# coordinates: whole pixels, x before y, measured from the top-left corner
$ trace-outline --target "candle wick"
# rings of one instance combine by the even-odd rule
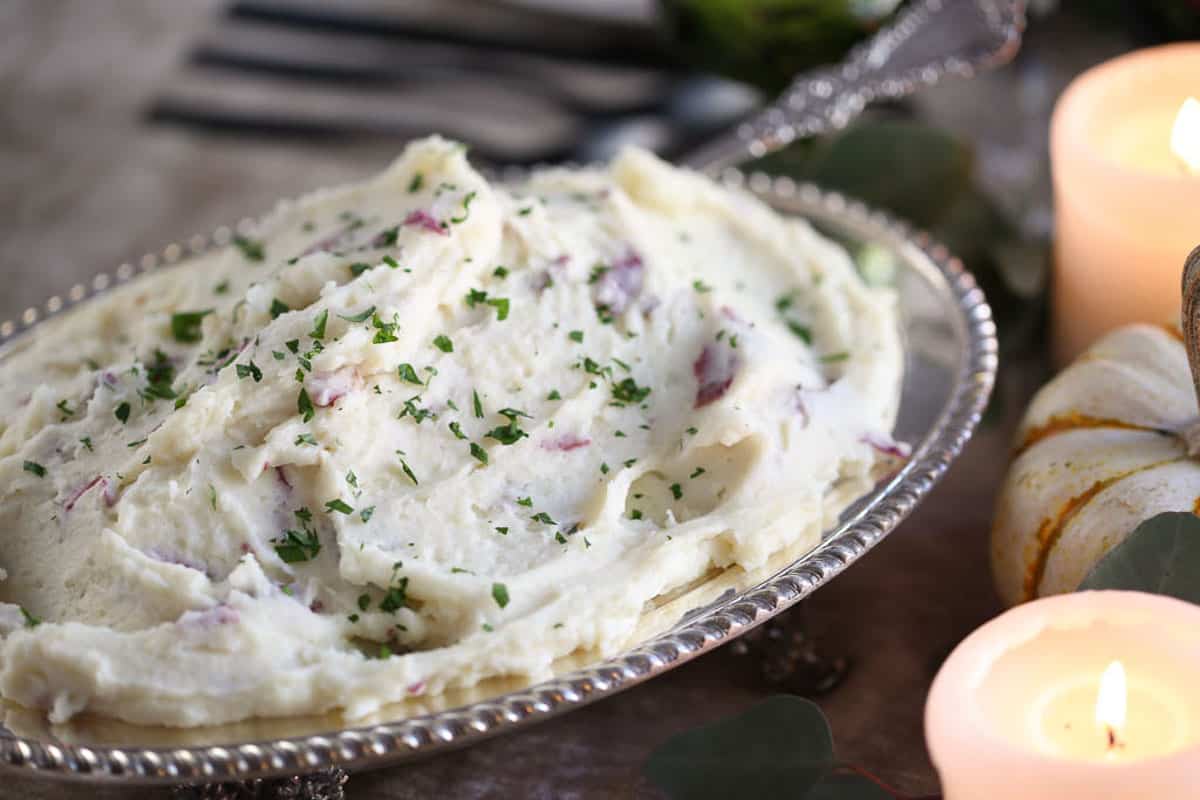
[[[1106,725],[1106,729],[1108,745],[1108,750],[1121,749],[1125,748],[1125,744],[1118,739],[1115,731],[1111,725]]]

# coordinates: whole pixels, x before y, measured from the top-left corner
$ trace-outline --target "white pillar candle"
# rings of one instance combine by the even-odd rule
[[[1134,592],[1105,591],[1058,595],[1018,606],[976,630],[955,649],[933,682],[925,712],[927,743],[947,800],[1018,798],[1025,800],[1067,800],[1078,798],[1181,800],[1200,796],[1200,607],[1171,598]]]
[[[1169,323],[1178,314],[1180,277],[1184,258],[1200,241],[1200,165],[1200,127],[1195,127],[1199,110],[1185,105],[1189,98],[1200,98],[1200,43],[1180,43],[1131,53],[1091,69],[1076,79],[1059,98],[1051,123],[1050,143],[1055,202],[1055,266],[1052,297],[1054,358],[1061,364],[1068,362],[1106,331],[1131,322]]]

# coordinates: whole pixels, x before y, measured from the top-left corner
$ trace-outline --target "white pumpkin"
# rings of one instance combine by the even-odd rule
[[[1197,451],[1197,389],[1189,363],[1200,361],[1200,318],[1195,307],[1200,299],[1200,247],[1189,257],[1184,278],[1184,332],[1168,326],[1132,325],[1106,335],[1037,393],[1018,429],[1016,456],[999,497],[992,532],[992,565],[997,588],[1004,602],[1011,605],[1046,595],[1074,591],[1095,563],[1144,520],[1164,511],[1200,511],[1200,461],[1193,458]]]

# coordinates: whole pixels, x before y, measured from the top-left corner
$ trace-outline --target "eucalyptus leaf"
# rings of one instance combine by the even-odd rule
[[[876,783],[861,775],[832,773],[825,776],[804,796],[802,800],[895,800],[894,796]]]
[[[644,767],[645,774],[673,800],[722,800],[735,797],[760,798],[803,798],[833,765],[833,743],[829,725],[818,706],[802,698],[780,695],[768,699],[740,714],[673,737],[654,752]]]
[[[1079,587],[1080,591],[1110,589],[1131,590],[1166,595],[1200,605],[1200,518],[1191,513],[1167,512],[1142,522],[1126,539],[1111,550],[1095,565]]]

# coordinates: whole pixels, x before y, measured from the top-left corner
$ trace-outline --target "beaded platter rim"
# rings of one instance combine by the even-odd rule
[[[906,260],[924,259],[942,281],[966,340],[948,402],[917,445],[907,464],[888,484],[873,491],[864,507],[815,548],[760,584],[686,614],[677,625],[619,655],[592,666],[483,701],[414,718],[318,734],[219,746],[156,748],[75,745],[15,736],[0,727],[0,769],[94,782],[163,783],[223,782],[301,774],[337,767],[351,771],[391,765],[468,744],[550,718],[646,681],[732,640],[792,606],[844,570],[892,531],[941,478],[973,433],[994,386],[998,348],[992,312],[974,278],[948,249],[924,233],[846,196],[788,178],[730,168],[721,172],[721,182],[748,190],[778,209],[802,216],[837,220],[877,241],[907,249]],[[98,275],[0,325],[0,349],[41,322],[145,273],[229,244],[236,233],[250,230],[255,220],[243,219],[238,225],[188,239]],[[510,181],[525,169],[500,175]]]

